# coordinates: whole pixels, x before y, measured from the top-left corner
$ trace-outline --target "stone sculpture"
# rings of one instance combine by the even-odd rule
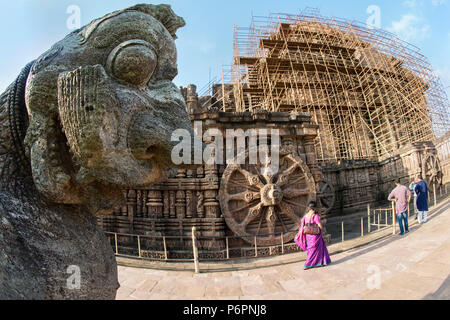
[[[192,130],[183,96],[171,80],[177,75],[175,37],[176,30],[185,25],[184,20],[176,15],[168,5],[150,5],[142,4],[111,13],[70,34],[37,59],[26,66],[16,80],[0,97],[0,299],[114,299],[118,285],[116,262],[110,245],[96,224],[96,216],[112,213],[112,208],[126,205],[122,189],[140,187],[163,180],[166,166],[173,167],[170,158],[172,148],[171,135],[174,129]]]

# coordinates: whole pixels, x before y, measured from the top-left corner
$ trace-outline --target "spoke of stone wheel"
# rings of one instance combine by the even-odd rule
[[[229,195],[228,200],[242,200],[248,202],[250,202],[260,198],[260,193],[258,192],[240,192],[242,193],[231,194]],[[251,195],[251,199],[246,198],[248,197],[246,196]]]
[[[245,229],[247,225],[261,215],[261,212],[263,208],[263,204],[261,203],[257,205],[250,209],[247,215],[240,225],[241,225],[242,228]]]
[[[255,175],[242,168],[238,168],[239,171],[245,176],[247,180],[250,185],[260,189],[264,187],[264,186],[259,177],[259,175]],[[253,182],[253,177],[256,180],[254,181]]]
[[[326,199],[323,197],[321,197],[321,201],[324,206],[324,207],[329,208],[330,206]]]
[[[293,185],[294,185],[298,183],[303,180],[305,180],[305,176],[303,175],[300,176],[293,181],[288,184]]]
[[[288,204],[284,202],[282,202],[279,206],[281,210],[281,213],[285,215],[291,219],[291,220],[297,224],[299,224],[301,223],[301,219],[295,213],[293,208]]]
[[[262,214],[260,218],[260,219],[256,233],[256,235],[259,235],[261,229],[263,218],[264,218]]]
[[[274,236],[275,228],[276,216],[275,209],[273,206],[269,206],[267,211],[266,218],[267,223],[268,227],[269,234],[270,234],[269,238],[272,239],[276,236]]]
[[[243,207],[230,211],[230,214],[234,214],[246,209],[250,208],[255,205],[255,201],[253,201]]]
[[[237,187],[241,187],[242,188],[247,189],[254,192],[259,192],[259,190],[255,188],[251,187],[253,186],[243,184],[230,180],[227,182]]]
[[[301,196],[305,196],[310,194],[310,190],[306,189],[297,189],[289,188],[284,190],[283,191],[283,197],[289,199],[295,198]]]
[[[279,213],[278,211],[276,214],[276,216],[280,222],[285,233],[289,232],[288,231],[287,227],[286,227],[282,218],[280,214]],[[282,237],[284,236],[282,235],[281,235]]]
[[[298,164],[294,164],[283,172],[278,178],[277,183],[280,187],[281,186],[287,183],[289,179],[289,176],[298,168]]]
[[[299,206],[305,208],[307,208],[307,206],[301,203],[297,203],[287,199],[283,199],[283,202],[287,202],[286,203],[291,205],[294,206]]]

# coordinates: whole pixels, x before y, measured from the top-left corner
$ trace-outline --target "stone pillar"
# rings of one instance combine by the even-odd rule
[[[204,218],[205,216],[204,200],[204,196],[203,191],[198,191],[197,194],[197,214],[199,218]]]
[[[192,204],[193,196],[192,191],[188,190],[187,192],[186,190],[186,218],[192,218],[193,216]]]
[[[322,173],[319,169],[317,160],[316,156],[314,138],[316,137],[306,136],[303,142],[307,166],[309,167],[314,178],[315,182],[317,182],[321,181],[322,177]]]
[[[204,193],[205,198],[204,201],[205,212],[207,218],[216,218],[220,217],[220,205],[217,199],[219,182],[217,166],[215,165],[205,165],[205,179],[207,191],[206,189]]]
[[[142,190],[142,203],[141,201],[142,213],[143,217],[148,217],[148,209],[147,205],[148,199],[148,191],[146,190]]]
[[[187,88],[187,95],[186,99],[187,109],[188,113],[190,114],[194,113],[197,109],[198,105],[198,96],[196,90],[196,86],[192,84],[189,84]]]
[[[169,191],[164,191],[163,194],[163,216],[166,220],[167,219],[170,217],[170,198]]]
[[[181,219],[181,220],[185,218],[186,210],[186,205],[185,192],[180,190],[181,191],[176,192],[176,205],[175,203],[176,211],[176,215],[177,219]]]
[[[162,217],[163,205],[161,194],[161,191],[155,190],[151,190],[148,194],[148,203],[147,203],[149,214],[152,218]]]
[[[169,191],[169,217],[172,218],[176,218],[176,196],[175,191]]]
[[[142,211],[142,191],[140,190],[136,190],[136,215],[137,217],[141,217],[143,216]]]
[[[125,205],[121,207],[121,214],[122,216],[126,216],[128,215],[127,206],[128,205]],[[128,194],[126,190],[124,190],[123,193],[124,198],[127,199],[127,196]]]
[[[136,191],[134,190],[130,190],[128,191],[127,200],[128,215],[130,226],[130,232],[132,233],[134,229],[134,219],[136,212],[135,210],[136,206]]]

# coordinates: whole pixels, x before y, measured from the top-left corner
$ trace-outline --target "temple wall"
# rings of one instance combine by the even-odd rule
[[[447,134],[439,139],[438,140],[436,144],[437,154],[439,158],[441,164],[443,175],[443,184],[445,185],[449,183],[450,183],[450,132],[447,133]]]

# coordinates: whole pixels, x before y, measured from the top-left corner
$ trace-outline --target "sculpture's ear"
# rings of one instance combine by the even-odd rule
[[[51,118],[47,120],[42,129],[41,133],[31,147],[30,154],[33,179],[38,190],[52,200],[52,202],[70,204],[80,204],[81,202],[71,182],[70,168],[67,164],[71,162],[67,146],[65,145],[60,126],[56,119]]]
[[[162,23],[172,36],[175,39],[177,39],[176,32],[178,29],[184,27],[186,24],[183,18],[175,14],[170,5],[164,4],[155,5],[147,4],[139,4],[126,9],[126,11],[139,11],[150,15]]]

